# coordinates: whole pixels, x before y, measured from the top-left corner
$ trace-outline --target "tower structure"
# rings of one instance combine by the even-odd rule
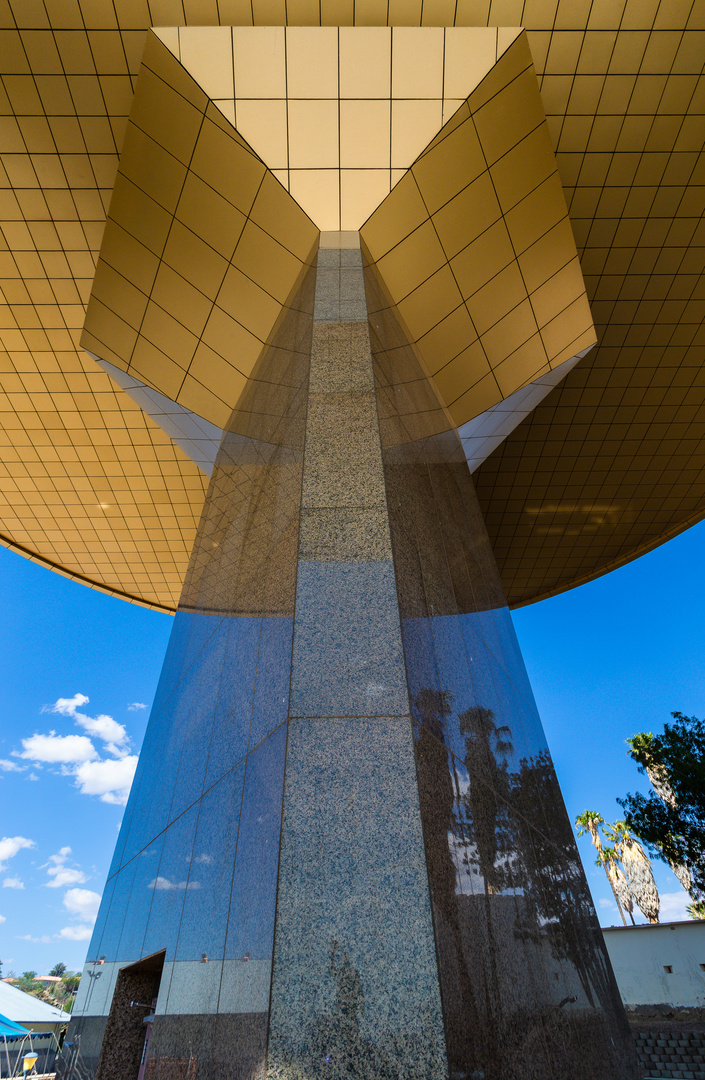
[[[33,297],[42,338],[16,304],[6,342],[40,351],[46,340],[67,391],[42,375],[69,432],[71,394],[80,433],[48,439],[54,421],[14,385],[33,360],[11,355],[8,407],[25,420],[11,441],[51,477],[85,471],[83,510],[63,532],[15,497],[9,544],[128,598],[169,607],[181,587],[175,624],[75,1008],[73,1067],[104,1080],[213,1074],[248,1077],[637,1077],[636,1058],[506,606],[528,601],[602,572],[701,516],[705,493],[697,479],[698,243],[675,258],[675,241],[697,240],[698,108],[702,62],[690,11],[654,10],[644,31],[634,4],[581,16],[555,5],[550,30],[525,32],[540,10],[510,29],[506,12],[389,4],[276,11],[270,2],[199,18],[116,7],[104,27],[85,0],[76,13],[35,11],[36,26],[7,28],[16,71],[5,78],[16,130],[30,153],[7,157],[22,213],[35,205],[20,183],[31,165],[75,280],[91,285],[79,318],[59,258],[42,261],[63,318],[80,320],[90,402],[45,308]],[[38,151],[37,98],[54,141],[63,144],[79,114],[84,141],[108,140],[95,116],[121,108],[118,40],[136,75],[119,160],[95,271],[80,279],[63,189]],[[77,212],[91,213],[90,181],[70,152],[57,154]],[[583,271],[623,266],[619,285],[605,272],[591,300],[610,320],[596,336]],[[563,192],[573,177],[572,211],[594,208],[581,264]],[[8,229],[16,265],[40,298],[20,229]],[[547,122],[532,54],[538,55],[545,101],[566,100],[561,124]],[[97,74],[70,72],[87,42]],[[648,198],[639,178],[681,178]],[[637,462],[633,442],[646,454],[658,428],[664,452]],[[624,212],[614,229],[601,223],[603,202]],[[674,209],[666,231],[655,228],[665,204]],[[652,479],[678,475],[665,494]],[[647,202],[649,219],[629,226]]]

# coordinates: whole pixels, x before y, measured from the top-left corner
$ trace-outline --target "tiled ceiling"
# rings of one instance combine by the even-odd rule
[[[600,343],[474,475],[511,603],[522,603],[586,579],[645,549],[705,514],[705,378],[703,368],[705,160],[705,3],[696,0],[317,0],[0,0],[0,56],[2,60],[0,223],[6,247],[0,253],[2,369],[2,465],[0,532],[3,542],[95,585],[142,602],[174,608],[203,500],[204,475],[77,346],[145,39],[149,25],[455,25],[526,26]]]

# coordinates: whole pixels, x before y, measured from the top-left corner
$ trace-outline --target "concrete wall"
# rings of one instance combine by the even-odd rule
[[[669,1004],[682,1007],[705,1007],[705,921],[692,921],[621,927],[604,928],[603,933],[614,972],[625,1006],[649,1004]]]

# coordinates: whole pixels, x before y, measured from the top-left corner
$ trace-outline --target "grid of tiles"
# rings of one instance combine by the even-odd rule
[[[525,34],[519,36],[361,229],[362,240],[393,305],[419,351],[455,424],[460,426],[595,343],[595,339],[579,263],[551,147]]]
[[[301,277],[318,237],[318,230],[159,40],[150,33],[131,113],[82,337],[83,346],[223,429],[288,299]]]
[[[644,488],[645,504],[608,557],[606,549],[616,537],[616,522],[603,515],[586,552],[578,550],[567,527],[562,552],[546,550],[549,568],[532,561],[532,573],[515,589],[515,569],[531,557],[525,538],[544,548],[527,508],[536,491],[543,505],[570,498],[571,489],[543,453],[565,439],[559,425],[536,441],[533,473],[512,489],[497,487],[494,502],[503,520],[490,525],[494,542],[508,546],[515,568],[499,553],[511,602],[521,602],[577,581],[641,550],[702,515],[704,499],[697,446],[703,432],[689,425],[685,441],[680,410],[703,410],[699,383],[703,255],[700,235],[704,188],[702,146],[705,13],[701,2],[673,0],[325,0],[123,0],[1,0],[0,43],[3,65],[0,117],[3,133],[0,224],[7,249],[0,252],[4,348],[43,377],[74,368],[93,387],[93,373],[75,350],[81,308],[87,302],[117,159],[148,26],[259,25],[525,25],[570,207],[591,297],[597,297],[597,287],[617,287],[606,278],[624,276],[623,297],[594,312],[605,345],[579,365],[590,372],[590,384],[568,384],[575,401],[587,404],[602,394],[609,365],[627,410],[653,386],[659,401],[643,400],[638,413],[602,413],[596,438],[629,465],[642,435],[657,445],[648,456]],[[663,321],[655,333],[670,336],[668,343],[634,341],[652,332],[625,308],[631,288],[664,288],[670,277],[663,316],[684,300],[693,323]],[[28,554],[54,559],[44,537],[4,483],[1,489],[17,507]],[[131,592],[130,575],[143,571],[108,520],[105,535],[120,560],[121,587]],[[670,527],[656,520],[664,507],[660,484],[672,491],[688,483],[696,509],[673,510]],[[574,430],[584,476],[595,475],[596,491],[585,491],[596,507],[607,504],[597,458],[584,455],[585,432]],[[60,565],[83,571],[84,554],[63,527],[58,530],[67,552]],[[47,432],[63,424],[51,389],[46,400],[46,422],[36,414],[37,431]],[[69,433],[66,443],[79,462],[79,477],[97,451]],[[203,483],[196,466],[184,460],[180,468],[193,499]],[[173,604],[173,593],[156,573],[148,579],[160,603]],[[688,395],[678,402],[678,420],[665,404],[685,381]],[[484,506],[496,472],[496,462],[478,485]],[[167,454],[167,438],[153,427],[151,440]],[[164,472],[159,481],[171,502],[171,482]],[[2,365],[14,374],[14,361],[5,354]],[[651,350],[665,349],[656,366]],[[645,531],[639,523],[643,512],[650,522]],[[8,544],[17,536],[3,525]],[[521,530],[511,517],[520,508]],[[638,224],[625,226],[639,208]],[[6,340],[5,329],[22,334]],[[551,579],[551,561],[560,569]]]
[[[357,230],[519,33],[518,29],[426,27],[420,45],[418,28],[410,27],[281,27],[193,27],[160,29],[157,34],[322,230]]]

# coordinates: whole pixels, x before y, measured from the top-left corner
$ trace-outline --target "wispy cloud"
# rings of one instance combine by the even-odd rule
[[[0,771],[5,772],[21,772],[26,770],[27,766],[22,766],[8,759],[0,759]]]
[[[23,882],[20,878],[15,876],[16,877],[9,877],[4,879],[1,887],[16,890],[24,890],[25,886]]]
[[[41,711],[70,718],[88,734],[62,735],[53,730],[43,734],[36,733],[30,737],[22,740],[22,751],[12,751],[12,756],[30,761],[40,769],[42,765],[59,765],[63,774],[73,776],[75,785],[81,793],[98,797],[104,802],[119,805],[126,805],[138,758],[130,750],[130,740],[125,726],[106,714],[90,716],[81,710],[89,701],[88,695],[77,693],[73,697],[59,698],[51,705],[45,705]],[[70,875],[59,880],[56,887],[83,881],[75,870],[66,869],[65,873]],[[111,755],[104,758],[92,739],[98,739],[103,744],[102,752]],[[10,771],[25,769],[10,760]],[[135,702],[130,708],[143,708],[142,703]],[[39,779],[33,773],[27,779]]]
[[[70,912],[85,921],[95,921],[100,903],[101,898],[99,894],[90,890],[78,888],[68,889],[63,900],[64,907]]]
[[[5,923],[6,921],[6,917],[2,915],[0,915],[0,924]]]
[[[57,714],[70,717],[92,736],[97,738],[107,744],[106,749],[117,756],[125,752],[125,747],[129,740],[126,728],[112,717],[106,714],[102,714],[92,717],[80,711],[80,707],[88,703],[90,699],[85,694],[77,693],[71,698],[60,698],[52,705],[44,706],[41,712]]]
[[[73,735],[63,736],[57,735],[53,730],[46,735],[36,734],[27,739],[22,740],[23,749],[17,756],[37,762],[72,764],[93,760],[99,756],[92,742],[85,736]]]
[[[21,850],[35,847],[35,841],[21,836],[3,837],[0,841],[0,871],[6,869],[7,862],[16,855]]]
[[[128,797],[138,760],[137,755],[129,755],[117,760],[108,759],[83,763],[76,770],[76,783],[82,794],[98,795],[102,801],[117,805],[125,805]]]
[[[674,892],[664,893],[660,892],[660,910],[659,917],[661,922],[676,921],[684,921],[689,919],[686,908],[691,901],[689,896],[682,888]]]
[[[46,868],[49,881],[45,883],[45,887],[52,888],[58,888],[82,884],[87,880],[86,874],[78,868],[66,866],[66,862],[72,850],[69,846],[61,847],[59,852],[49,857],[48,863],[41,868]]]
[[[74,941],[82,941],[89,940],[92,935],[92,927],[83,925],[69,926],[62,928],[57,937],[67,940]]]
[[[146,704],[141,702],[134,702],[127,705],[128,711],[137,711],[146,709]]]
[[[15,936],[20,940],[22,940],[37,944],[38,943],[47,944],[51,942],[52,940],[51,936],[47,935],[36,937],[29,934]]]
[[[599,898],[598,903],[600,908],[606,910],[612,910],[617,911],[616,906],[613,902],[606,898]]]

